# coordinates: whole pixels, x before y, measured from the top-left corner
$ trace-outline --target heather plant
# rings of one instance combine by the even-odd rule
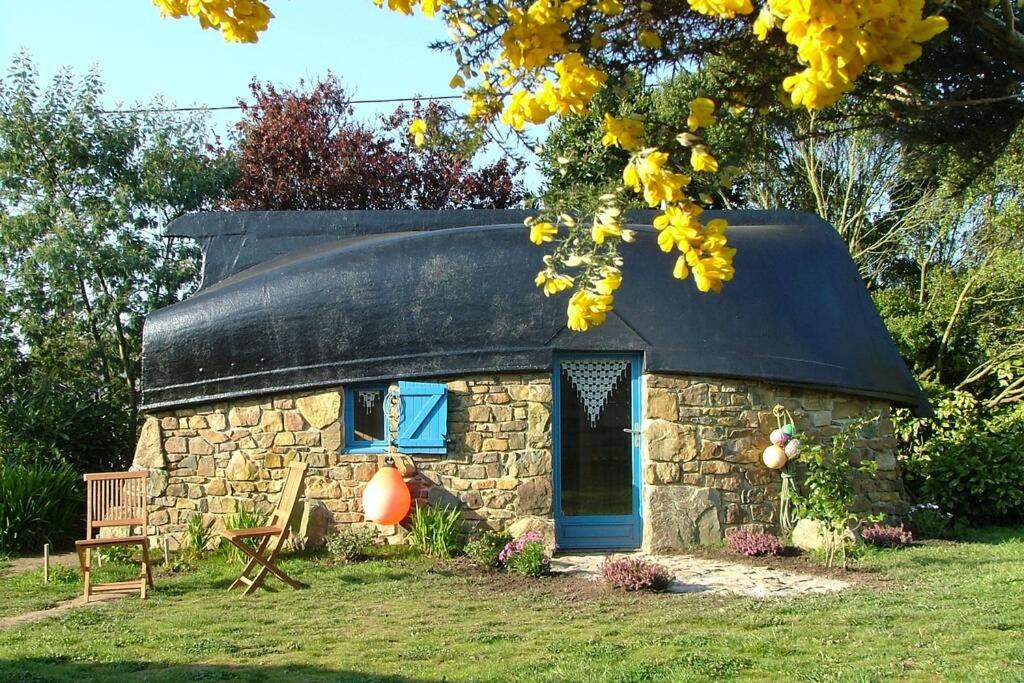
[[[783,550],[783,545],[777,537],[770,533],[745,530],[736,530],[726,534],[726,544],[734,551],[746,556],[775,556],[781,554]]]
[[[376,530],[365,528],[352,528],[354,529],[341,530],[331,535],[326,539],[325,546],[328,553],[334,560],[345,563],[356,562],[367,558],[367,548],[375,545],[377,538]]]
[[[665,590],[674,578],[670,571],[665,566],[641,558],[625,557],[617,558],[607,557],[600,567],[601,578],[609,585],[629,591],[638,591],[642,590],[659,591]]]
[[[861,536],[865,542],[878,547],[895,548],[904,547],[910,545],[913,541],[913,534],[902,526],[891,526],[876,523],[861,530]]]
[[[530,531],[507,543],[499,554],[499,561],[510,571],[523,575],[536,577],[547,574],[550,570],[550,556],[547,551],[543,538],[538,532]]]
[[[466,555],[482,566],[489,568],[497,567],[501,564],[500,555],[505,546],[513,540],[510,534],[485,530],[468,542],[465,549]]]

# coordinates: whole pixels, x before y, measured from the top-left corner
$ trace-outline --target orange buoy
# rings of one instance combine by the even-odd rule
[[[383,467],[371,478],[363,492],[362,502],[364,514],[367,520],[383,525],[397,524],[405,518],[411,506],[411,497],[409,489],[401,474],[395,466],[393,457],[388,456]]]

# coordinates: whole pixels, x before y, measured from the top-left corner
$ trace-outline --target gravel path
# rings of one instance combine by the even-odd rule
[[[762,599],[792,597],[811,594],[822,594],[840,591],[848,588],[851,584],[842,581],[786,571],[685,555],[649,555],[641,553],[628,553],[620,556],[638,557],[656,562],[666,567],[676,576],[667,592],[680,593],[733,594]],[[600,576],[599,566],[608,555],[602,554],[559,555],[553,559],[551,565],[553,571],[579,576],[588,579],[597,580]]]

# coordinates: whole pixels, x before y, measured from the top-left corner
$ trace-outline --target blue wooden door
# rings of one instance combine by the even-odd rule
[[[557,543],[560,549],[628,550],[640,546],[642,525],[641,515],[639,435],[640,411],[639,379],[641,362],[639,356],[622,354],[575,354],[556,357],[553,366],[553,422],[554,501]]]

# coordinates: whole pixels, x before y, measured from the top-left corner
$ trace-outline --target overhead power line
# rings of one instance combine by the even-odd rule
[[[238,110],[248,107],[258,107],[254,104],[247,105],[200,106],[182,107],[150,107],[104,110],[98,110],[97,113],[102,114],[158,113],[183,112],[204,112]],[[463,99],[461,95],[447,95],[443,96],[416,96],[392,98],[349,100],[348,104],[354,105],[361,104],[377,104],[407,102],[448,100]]]

